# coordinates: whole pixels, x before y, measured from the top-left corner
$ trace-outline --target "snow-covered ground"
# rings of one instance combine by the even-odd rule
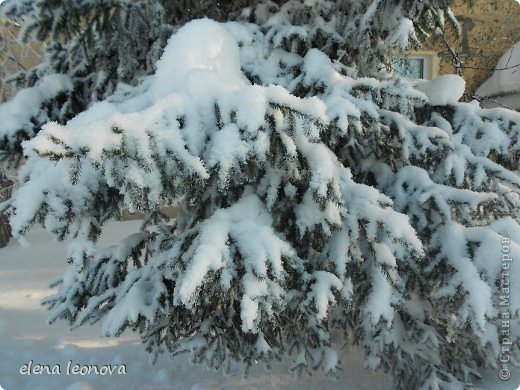
[[[337,389],[374,390],[391,388],[391,378],[384,374],[363,369],[362,353],[358,350],[347,350],[342,353],[343,370],[337,383],[319,373],[311,377],[294,378],[288,370],[289,363],[280,363],[267,373],[261,366],[252,370],[249,378],[243,380],[238,367],[228,376],[191,366],[184,355],[172,360],[163,355],[155,366],[148,363],[148,357],[135,334],[127,333],[116,339],[107,339],[99,337],[99,329],[96,325],[71,332],[63,321],[50,326],[46,324],[46,310],[40,306],[40,300],[52,291],[46,286],[66,268],[64,244],[53,242],[48,233],[42,230],[36,230],[27,237],[32,246],[23,250],[15,240],[0,251],[0,388],[8,390],[28,389],[35,390],[61,389],[74,390],[105,389],[190,389],[194,390],[213,389]],[[105,246],[116,242],[121,238],[136,231],[139,221],[109,223],[105,230],[110,233],[102,237],[100,245]],[[483,389],[516,389],[520,380],[520,372],[516,371],[508,382],[499,382],[496,372],[490,371],[481,385]],[[73,374],[73,367],[77,364],[85,368],[91,364],[98,367],[109,366],[116,370],[112,375],[87,375]],[[47,365],[60,374],[21,374],[20,370],[32,360],[33,371],[36,364]]]

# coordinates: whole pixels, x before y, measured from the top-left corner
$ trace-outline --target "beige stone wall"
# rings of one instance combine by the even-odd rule
[[[41,45],[33,43],[25,44],[21,44],[17,41],[18,25],[12,21],[4,20],[0,20],[0,102],[5,101],[14,95],[16,91],[15,86],[10,83],[5,85],[2,81],[5,77],[10,76],[21,70],[29,69],[36,65],[41,61],[42,55],[42,49]]]
[[[461,23],[462,33],[459,38],[451,30],[448,35],[448,40],[455,50],[465,62],[463,66],[479,69],[463,68],[462,73],[467,83],[466,92],[471,94],[493,73],[493,69],[502,55],[512,46],[520,40],[520,4],[514,0],[473,0],[473,6],[462,0],[455,0],[452,9]],[[429,48],[434,48],[438,53],[440,60],[439,74],[454,73],[457,71],[452,63],[452,57],[444,44],[439,40]]]

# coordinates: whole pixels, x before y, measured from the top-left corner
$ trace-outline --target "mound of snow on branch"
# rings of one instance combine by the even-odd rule
[[[445,105],[457,103],[464,93],[465,89],[465,80],[460,76],[452,74],[442,75],[433,80],[429,81],[417,80],[416,88],[427,96],[431,105]]]

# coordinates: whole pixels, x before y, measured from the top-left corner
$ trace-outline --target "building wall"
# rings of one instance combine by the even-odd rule
[[[455,0],[452,9],[460,22],[462,34],[458,37],[451,28],[446,39],[465,62],[463,66],[471,67],[476,69],[462,68],[462,75],[467,83],[466,92],[471,94],[493,73],[493,69],[502,55],[520,39],[520,4],[515,0],[472,0],[473,5],[469,4],[467,0]],[[437,51],[439,58],[439,74],[456,73],[456,69],[453,65],[451,55],[442,40],[438,39],[434,44],[426,48],[432,48]]]
[[[32,43],[26,44],[20,44],[17,40],[18,25],[8,20],[0,20],[0,102],[6,101],[16,93],[16,87],[10,83],[3,83],[2,80],[6,77],[13,75],[19,71],[31,68],[39,63],[42,58],[42,49],[41,44]]]

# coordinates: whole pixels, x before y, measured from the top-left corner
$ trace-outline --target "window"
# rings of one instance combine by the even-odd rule
[[[438,61],[435,54],[425,54],[423,55],[412,55],[404,57],[396,57],[392,62],[394,74],[412,79],[426,79],[431,80],[438,74]]]

